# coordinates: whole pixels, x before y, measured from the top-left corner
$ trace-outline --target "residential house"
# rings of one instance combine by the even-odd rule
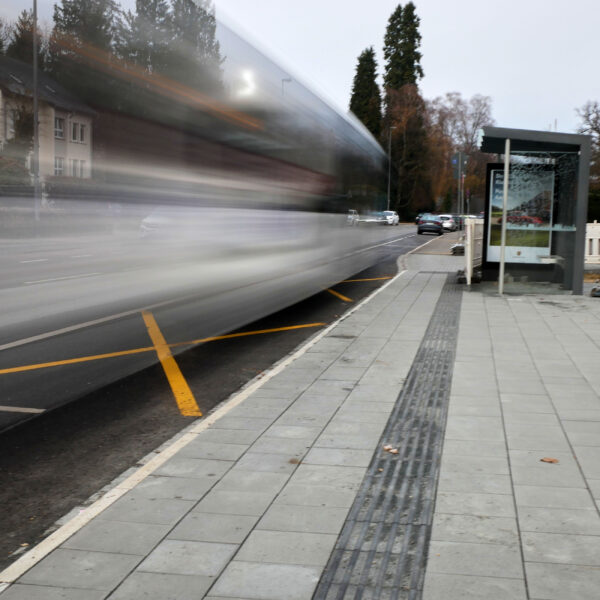
[[[94,111],[79,100],[44,73],[40,72],[38,76],[38,108],[40,175],[42,182],[57,177],[91,178],[92,174],[92,130]],[[22,107],[32,111],[33,99],[33,70],[30,64],[0,55],[0,147],[15,136],[15,116]]]

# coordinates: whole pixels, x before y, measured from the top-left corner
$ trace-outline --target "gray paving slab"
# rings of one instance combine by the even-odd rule
[[[356,493],[355,488],[341,489],[332,485],[312,485],[308,487],[304,484],[299,484],[289,483],[277,497],[274,502],[275,505],[281,504],[299,506],[313,506],[332,507],[349,508],[353,503]]]
[[[239,598],[251,600],[306,600],[311,597],[319,578],[321,570],[320,566],[268,564],[246,562],[235,560],[230,563],[224,572],[211,590],[211,597],[218,597]]]
[[[347,508],[319,506],[305,506],[278,504],[274,504],[267,511],[256,527],[260,530],[287,531],[338,534],[346,518],[348,512]]]
[[[290,474],[296,469],[300,461],[295,455],[290,455],[278,453],[267,453],[247,452],[244,456],[237,461],[235,468],[241,470]]]
[[[150,475],[137,485],[135,489],[135,496],[150,499],[171,499],[198,500],[207,493],[216,482],[215,478],[208,477],[200,479],[196,478],[171,477]]]
[[[2,593],[2,600],[102,600],[106,597],[106,593],[102,591],[96,591],[88,589],[69,589],[62,587],[56,587],[33,585],[15,584]]]
[[[423,600],[480,600],[484,598],[488,600],[528,600],[524,579],[511,579],[504,577],[483,577],[436,573],[428,571],[426,575],[424,585]]]
[[[176,575],[165,573],[134,572],[120,585],[118,589],[109,596],[107,600],[196,600],[203,597],[214,581],[214,577],[191,575]]]
[[[516,517],[512,495],[474,493],[456,492],[441,492],[437,494],[436,503],[436,513],[461,514],[495,517]]]
[[[260,563],[277,564],[325,566],[338,536],[333,534],[289,531],[254,530],[239,550],[236,556],[236,560]]]
[[[477,455],[471,456],[455,456],[447,452],[443,456],[441,466],[441,475],[452,473],[467,473],[476,478],[480,473],[505,475],[509,475],[509,466],[507,457],[503,456],[481,456]]]
[[[177,453],[177,457],[183,457],[203,459],[221,460],[226,461],[236,461],[250,446],[246,444],[229,444],[214,442],[204,441],[203,436],[200,436],[189,443]]]
[[[186,516],[168,535],[168,539],[236,544],[241,544],[256,524],[258,516],[206,513],[197,511]]]
[[[58,548],[22,576],[18,582],[33,585],[108,591],[114,588],[141,560],[139,556],[123,554],[66,549]]]
[[[525,561],[532,562],[539,562],[586,565],[591,566],[600,566],[600,536],[595,536],[575,534],[535,532],[523,531],[522,536],[523,551]]]
[[[194,506],[195,501],[169,498],[148,498],[141,495],[135,488],[134,491],[127,494],[118,500],[99,515],[100,520],[119,521],[141,523],[173,525]]]
[[[427,570],[433,573],[445,573],[461,575],[471,575],[489,577],[505,577],[519,579],[523,577],[523,566],[520,553],[511,545],[438,541],[431,541]]]
[[[514,486],[517,505],[527,507],[567,508],[595,510],[595,506],[591,497],[587,489],[576,488],[518,485]]]
[[[192,512],[211,513],[257,516],[262,515],[277,495],[277,491],[266,492],[260,491],[220,490],[212,490],[197,504]]]
[[[144,556],[150,552],[162,538],[166,536],[170,529],[170,525],[163,525],[147,523],[132,523],[101,520],[93,520],[70,538],[62,546],[63,548],[122,554],[130,554]]]
[[[238,445],[241,444],[251,444],[260,436],[261,432],[252,430],[239,430],[216,428],[208,429],[202,432],[202,440],[206,442],[229,443]]]
[[[444,541],[508,545],[519,546],[519,537],[516,518],[511,517],[497,517],[477,515],[463,515],[438,513],[432,531],[432,539],[438,541]]]
[[[311,446],[311,442],[305,439],[283,438],[260,437],[251,447],[251,451],[255,453],[263,452],[269,454],[284,454],[299,458],[305,455],[308,450]]]
[[[545,600],[563,600],[567,599],[588,600],[597,600],[600,587],[600,568],[593,566],[584,566],[531,562],[526,562],[525,567],[530,597]]]
[[[175,456],[166,462],[154,472],[158,476],[193,478],[212,478],[216,480],[225,474],[231,468],[234,463],[233,461],[215,460],[196,458],[192,458],[184,456]]]
[[[370,450],[328,448],[314,447],[308,453],[303,460],[303,464],[310,465],[352,466],[361,467],[368,467],[374,453]]]
[[[267,472],[260,472],[243,470],[238,467],[234,467],[218,482],[213,491],[262,492],[277,494],[290,477],[286,474]]]
[[[562,533],[580,535],[591,535],[596,536],[600,535],[600,516],[595,510],[562,509],[558,509],[519,506],[518,510],[519,524],[521,531],[554,533]]]
[[[218,575],[231,559],[238,548],[237,544],[215,543],[167,539],[160,543],[138,567],[136,571],[143,572],[168,573],[180,575],[196,575],[213,577]]]
[[[438,488],[439,492],[459,492],[493,494],[505,494],[512,495],[511,479],[509,475],[505,475],[494,473],[489,474],[480,472],[475,478],[471,472],[441,472],[439,477]]]

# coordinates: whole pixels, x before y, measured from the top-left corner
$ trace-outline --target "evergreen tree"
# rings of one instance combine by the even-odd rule
[[[359,57],[353,84],[352,94],[350,104],[350,109],[375,137],[378,138],[381,132],[381,97],[379,87],[376,82],[377,70],[374,49],[371,47],[364,50]]]
[[[168,76],[199,90],[214,92],[221,89],[221,64],[220,47],[216,37],[216,22],[214,14],[214,8],[210,0],[172,0],[172,8],[170,18],[170,43],[166,68]]]
[[[384,56],[386,60],[384,80],[385,89],[398,89],[407,84],[416,84],[424,75],[420,62],[422,56],[419,50],[421,39],[419,31],[420,18],[416,15],[414,2],[409,2],[403,9],[400,3],[390,17],[384,40]]]
[[[136,0],[136,7],[135,14],[128,12],[125,16],[124,28],[122,34],[122,45],[119,49],[119,55],[127,61],[140,67],[150,73],[164,72],[167,65],[169,46],[171,17],[167,0]]]
[[[426,108],[417,86],[418,80],[423,77],[423,71],[420,64],[421,54],[418,50],[421,38],[418,27],[420,22],[413,3],[409,2],[403,7],[399,4],[390,17],[384,40],[384,56],[386,60],[384,79],[386,108],[383,134],[387,142],[391,137],[391,159],[395,175],[392,185],[392,206],[406,217],[410,217],[421,208],[429,208],[432,203],[429,158],[428,138],[426,126]]]
[[[8,43],[6,49],[6,55],[11,58],[33,65],[33,14],[32,10],[27,11],[23,10],[20,14],[17,21],[12,28],[8,36]],[[42,68],[44,63],[42,45],[42,37],[38,29],[38,65]]]
[[[49,70],[55,79],[83,100],[95,104],[110,97],[117,98],[113,80],[110,76],[111,63],[116,59],[114,54],[122,27],[119,8],[114,0],[61,0],[61,4],[54,4],[54,25],[49,42]]]

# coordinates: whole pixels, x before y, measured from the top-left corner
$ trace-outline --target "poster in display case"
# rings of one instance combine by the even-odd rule
[[[553,205],[555,174],[554,170],[543,165],[519,165],[510,169],[507,210],[505,260],[510,263],[540,264],[551,254]],[[490,183],[487,258],[487,262],[499,262],[500,255],[503,203],[504,171],[500,168],[490,170]]]

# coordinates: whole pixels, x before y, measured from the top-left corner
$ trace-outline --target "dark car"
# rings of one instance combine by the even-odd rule
[[[417,232],[419,235],[425,233],[434,233],[438,235],[442,235],[443,233],[442,221],[438,215],[428,214],[430,213],[422,214],[418,222],[418,230]]]

